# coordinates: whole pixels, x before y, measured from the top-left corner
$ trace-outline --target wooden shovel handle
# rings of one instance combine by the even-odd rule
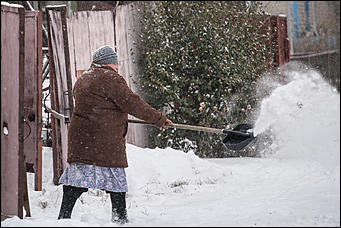
[[[168,126],[173,128],[184,129],[190,130],[201,131],[212,133],[216,133],[223,134],[223,130],[221,129],[212,128],[197,126],[187,125],[183,124],[179,124],[173,123],[174,124],[169,124]],[[140,120],[135,120],[129,119],[128,122],[131,123],[137,123],[142,124],[153,125],[155,124],[150,123]]]

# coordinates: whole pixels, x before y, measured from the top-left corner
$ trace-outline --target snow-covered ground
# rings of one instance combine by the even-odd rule
[[[128,144],[127,149],[129,165],[127,171],[129,190],[127,197],[128,216],[131,222],[122,226],[197,226],[340,226],[340,95],[324,81],[319,73],[309,70],[292,70],[285,72],[289,82],[274,89],[269,97],[263,100],[254,130],[256,135],[268,130],[272,132],[273,143],[270,150],[260,158],[201,159],[191,152],[187,153],[172,149],[155,149],[141,148]],[[118,226],[110,222],[111,205],[109,195],[101,191],[93,190],[83,194],[76,203],[71,220],[57,220],[62,194],[62,186],[55,186],[52,181],[52,148],[43,147],[43,191],[33,191],[34,175],[28,173],[30,202],[32,217],[21,219],[14,217],[1,222],[1,226]]]

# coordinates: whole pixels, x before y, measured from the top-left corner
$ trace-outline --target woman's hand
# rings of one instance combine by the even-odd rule
[[[173,124],[174,123],[170,120],[168,119],[167,118],[165,123],[160,129],[161,131],[164,127],[164,129],[168,129],[168,126]]]

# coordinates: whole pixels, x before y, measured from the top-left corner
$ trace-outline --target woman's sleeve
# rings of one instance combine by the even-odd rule
[[[143,100],[130,89],[127,84],[123,77],[115,77],[111,84],[111,90],[110,97],[119,107],[122,111],[127,113],[154,125],[159,128],[165,124],[167,118],[164,114],[156,110]]]

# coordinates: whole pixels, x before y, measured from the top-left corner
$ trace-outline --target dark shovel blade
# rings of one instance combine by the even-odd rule
[[[223,140],[223,144],[228,148],[232,150],[240,150],[247,146],[255,137],[254,138],[253,133],[249,133],[248,135],[241,135],[237,133],[232,132],[228,132],[226,136]],[[238,124],[233,130],[233,131],[247,133],[247,130],[252,129],[252,126],[249,124]]]

